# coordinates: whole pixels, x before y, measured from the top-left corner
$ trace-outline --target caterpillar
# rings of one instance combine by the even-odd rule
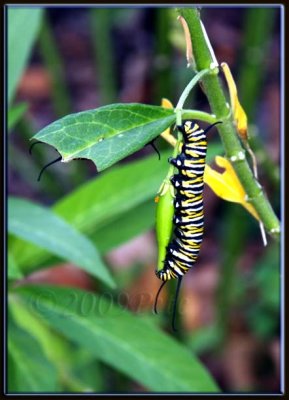
[[[158,297],[162,288],[166,282],[172,279],[178,279],[176,292],[173,309],[173,317],[172,324],[173,330],[176,330],[174,325],[176,306],[181,283],[183,277],[193,266],[197,260],[203,238],[204,227],[203,198],[204,173],[207,147],[207,141],[206,134],[212,127],[220,122],[216,122],[204,130],[200,128],[196,122],[189,120],[185,120],[182,125],[177,127],[183,136],[183,142],[182,149],[179,155],[175,158],[170,157],[167,161],[178,169],[178,174],[171,176],[171,182],[175,190],[173,223],[174,227],[173,234],[173,238],[166,248],[166,254],[162,264],[162,268],[155,271],[158,278],[163,281],[156,296],[154,311],[157,312],[156,308]]]

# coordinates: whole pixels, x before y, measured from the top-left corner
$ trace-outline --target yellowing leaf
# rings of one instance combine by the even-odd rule
[[[246,114],[239,101],[237,95],[235,99],[235,104],[234,115],[237,126],[237,129],[239,134],[242,139],[246,141],[248,140],[247,127],[247,118]]]
[[[228,85],[230,96],[231,105],[235,122],[239,136],[242,140],[245,147],[249,153],[251,157],[253,165],[253,169],[255,178],[258,179],[257,165],[257,161],[255,156],[250,146],[248,141],[247,118],[246,114],[243,108],[240,103],[238,98],[236,85],[232,75],[229,67],[226,63],[222,63],[221,65]]]
[[[246,142],[248,141],[247,124],[247,117],[245,112],[239,101],[235,82],[229,67],[226,63],[222,63],[221,65],[228,85],[232,110],[238,133],[242,140]]]
[[[192,45],[191,37],[187,22],[186,21],[182,16],[178,16],[178,18],[177,18],[180,22],[182,26],[184,33],[186,45],[186,49],[187,67],[192,66],[195,71],[196,68],[195,61],[194,59]]]
[[[168,128],[163,132],[162,132],[161,136],[170,144],[174,147],[175,147],[177,141],[175,137],[170,133],[170,128]],[[163,98],[161,103],[162,107],[172,109],[174,108],[173,105],[168,99],[164,98]]]
[[[162,107],[167,108],[171,108],[172,110],[173,106],[174,105],[170,102],[171,101],[165,98],[162,98]]]
[[[246,199],[246,194],[230,162],[225,158],[218,155],[215,159],[217,165],[225,170],[222,174],[212,169],[210,166],[206,165],[204,175],[204,182],[209,185],[216,195],[227,201],[239,203],[244,207],[258,220],[260,220],[258,215],[254,208]]]

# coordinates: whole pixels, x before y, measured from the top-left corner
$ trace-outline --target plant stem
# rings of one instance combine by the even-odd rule
[[[72,108],[71,104],[69,91],[65,77],[65,72],[63,60],[57,47],[57,42],[55,38],[47,15],[45,14],[42,21],[42,27],[40,31],[38,44],[40,53],[46,68],[48,71],[52,79],[52,98],[54,110],[56,114],[59,118],[64,116],[70,113]]]
[[[196,110],[182,110],[182,119],[194,119],[206,122],[212,124],[216,122],[217,122],[217,118],[213,115],[208,113]],[[174,110],[177,111],[177,109]]]
[[[102,103],[107,104],[115,102],[117,98],[117,78],[116,74],[117,70],[117,66],[115,58],[115,51],[113,47],[113,42],[111,37],[112,15],[112,10],[103,8],[92,8],[90,11],[90,27],[92,34],[92,42],[94,54],[97,83]]]
[[[171,100],[173,92],[173,85],[172,70],[173,68],[170,60],[172,56],[172,45],[168,33],[170,29],[171,18],[172,16],[170,8],[159,8],[155,10],[156,15],[155,16],[156,20],[154,30],[155,28],[155,46],[154,53],[155,69],[153,91],[156,102],[160,102],[161,98],[165,97]]]
[[[246,160],[244,150],[236,133],[233,123],[228,117],[228,107],[226,98],[217,75],[211,74],[203,77],[202,80],[204,91],[207,97],[213,113],[216,115],[216,119],[224,122],[217,127],[221,138],[227,158],[232,162],[237,175],[245,190],[249,201],[256,210],[267,231],[275,238],[279,240],[280,234],[280,228],[279,221],[274,212],[260,185],[255,178]],[[214,62],[202,29],[198,9],[180,8],[178,12],[186,21],[190,31],[194,56],[198,72],[199,71],[206,69]]]
[[[183,108],[183,106],[192,89],[198,82],[198,81],[210,71],[210,69],[206,69],[197,73],[189,83],[184,90],[177,104],[175,111],[177,115],[177,125],[181,125],[181,111]]]

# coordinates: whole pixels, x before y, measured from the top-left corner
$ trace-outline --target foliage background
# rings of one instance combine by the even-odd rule
[[[223,391],[274,392],[280,389],[280,315],[279,246],[270,239],[268,247],[263,248],[258,226],[246,212],[237,205],[222,202],[209,189],[205,189],[205,237],[197,267],[186,276],[179,305],[179,332],[174,337],[170,330],[170,307],[173,288],[162,296],[160,316],[152,316],[152,306],[159,283],[154,274],[157,252],[154,234],[154,196],[165,174],[167,154],[159,162],[148,146],[96,177],[93,164],[81,160],[66,164],[57,164],[46,171],[38,184],[37,179],[40,168],[55,157],[55,151],[44,144],[34,148],[32,158],[28,153],[29,139],[45,125],[64,115],[116,102],[138,102],[159,105],[163,96],[175,103],[192,74],[186,65],[182,31],[173,8],[51,8],[31,14],[31,8],[18,26],[16,13],[8,22],[8,62],[9,127],[8,148],[8,194],[13,197],[8,204],[8,262],[9,306],[8,391],[13,392],[83,392],[207,391],[211,380],[205,376],[203,388],[196,387],[192,378],[186,380],[186,374],[196,366],[196,381],[202,376],[198,361],[193,366],[183,365],[185,359],[177,359],[179,341],[185,354],[196,355]],[[280,212],[279,194],[280,129],[280,8],[218,8],[203,8],[202,18],[218,60],[229,64],[238,86],[240,99],[249,117],[251,142],[259,162],[260,179],[276,212]],[[78,299],[87,294],[88,310],[92,310],[90,294],[111,296],[116,307],[125,307],[133,314],[117,319],[111,310],[103,320],[94,320],[90,312],[82,313],[82,319],[59,317],[39,285],[48,284],[60,307],[63,296],[83,291]],[[162,375],[166,364],[151,366],[166,354],[176,367],[171,388]],[[143,361],[137,352],[139,344],[135,338],[142,336],[143,347],[162,342],[169,334],[167,348],[157,347]],[[190,107],[209,111],[203,92],[198,88],[189,99]],[[210,158],[221,149],[216,134],[209,142]],[[106,342],[110,332],[114,332],[113,354],[100,354],[109,346]],[[86,264],[71,251],[78,247],[90,258]],[[75,316],[74,303],[66,302],[61,311]],[[29,201],[45,206],[44,213],[33,207]],[[165,153],[168,146],[158,138],[157,145]],[[120,350],[125,338],[131,348]],[[117,283],[115,288],[109,287],[109,276]],[[169,333],[165,336],[158,336],[161,328]],[[91,323],[90,332],[81,325]],[[82,237],[70,231],[72,225]],[[142,367],[149,375],[142,379]],[[71,244],[70,249],[65,253],[65,243]],[[92,262],[97,262],[97,273]]]

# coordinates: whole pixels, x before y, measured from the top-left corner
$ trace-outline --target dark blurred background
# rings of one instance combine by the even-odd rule
[[[86,181],[95,177],[95,168],[90,162],[82,160],[51,166],[38,184],[37,177],[40,169],[55,156],[55,151],[48,146],[38,146],[31,158],[28,153],[29,139],[43,127],[64,115],[119,102],[138,102],[159,105],[164,96],[176,104],[181,92],[192,77],[192,70],[186,67],[183,33],[174,8],[45,8],[39,34],[16,93],[15,102],[26,102],[27,110],[22,118],[15,124],[9,137],[8,194],[24,197],[49,206]],[[187,346],[200,357],[223,389],[229,391],[278,391],[280,383],[280,314],[279,247],[270,237],[268,247],[263,247],[258,225],[247,212],[238,205],[221,201],[206,187],[205,192],[205,235],[197,267],[186,276],[180,301],[180,313]],[[237,84],[240,100],[248,115],[251,144],[258,160],[259,178],[275,211],[280,215],[280,178],[279,174],[280,152],[280,8],[216,7],[204,7],[201,15],[218,61],[228,63]],[[106,255],[107,261],[116,272],[122,270],[131,278],[123,280],[122,290],[131,295],[144,292],[155,292],[159,285],[153,273],[157,253],[154,233],[152,229],[139,235]],[[91,288],[92,282],[85,273],[69,265],[55,265],[30,275],[30,280],[38,282],[52,282]],[[205,96],[197,87],[185,107],[209,111]],[[148,147],[121,162],[125,163],[150,154],[152,150]],[[141,306],[140,312],[151,312],[151,300]],[[128,390],[140,390],[134,382],[126,382]],[[157,144],[161,149],[167,146],[158,139]],[[220,142],[215,133],[212,142]]]

